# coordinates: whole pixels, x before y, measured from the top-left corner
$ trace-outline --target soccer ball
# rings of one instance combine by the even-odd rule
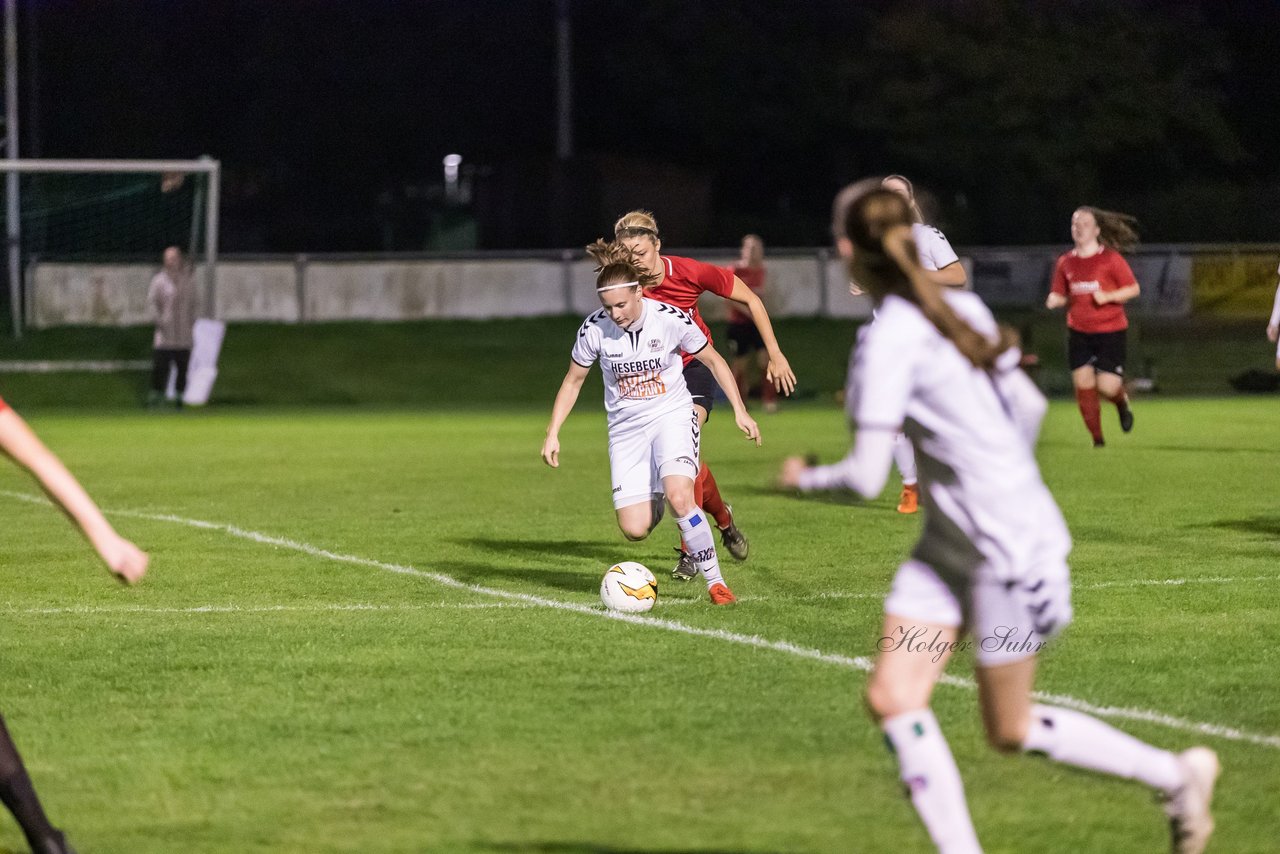
[[[651,571],[640,563],[633,561],[625,561],[613,565],[607,570],[601,582],[600,595],[602,602],[608,609],[622,612],[635,613],[648,612],[655,605],[657,597],[657,580]]]

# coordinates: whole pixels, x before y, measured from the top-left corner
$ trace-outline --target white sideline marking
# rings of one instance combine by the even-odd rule
[[[852,657],[802,646],[786,641],[775,641],[720,629],[705,629],[662,618],[603,610],[597,607],[466,583],[445,574],[330,551],[302,542],[252,531],[226,524],[186,518],[174,515],[122,510],[111,511],[111,515],[165,522],[223,533],[233,537],[287,549],[336,562],[379,569],[396,574],[431,580],[443,586],[517,603],[603,618],[773,651],[865,672],[871,670],[872,660],[863,656]],[[1146,722],[1185,732],[1259,745],[1280,750],[1280,736],[1258,734],[1219,724],[1192,721],[1152,710],[1098,705],[1070,696],[1037,691],[1033,693],[1034,700],[1067,707],[1100,717]],[[976,684],[970,679],[943,674],[939,681],[945,685],[970,691],[976,690]],[[0,490],[0,495],[29,503],[47,504],[45,497]]]
[[[58,360],[14,360],[12,361],[0,361],[0,373],[37,373],[41,374],[73,372],[108,373],[149,370],[152,362],[141,360],[82,360],[78,361]]]
[[[0,607],[0,614],[21,615],[87,615],[110,614],[218,614],[235,613],[402,612],[433,610],[478,610],[534,607],[526,604],[501,602],[457,603],[435,603],[393,604],[345,603],[321,603],[313,605],[264,605],[260,606],[222,605],[204,605],[185,607],[119,606],[79,606],[22,608]]]

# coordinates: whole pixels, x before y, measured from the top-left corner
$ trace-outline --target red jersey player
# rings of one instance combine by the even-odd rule
[[[728,335],[734,375],[742,397],[746,401],[753,374],[759,371],[761,398],[766,412],[777,411],[776,389],[764,375],[767,367],[768,356],[763,339],[750,314],[738,303],[730,303],[728,315]],[[760,296],[765,286],[766,278],[763,240],[756,234],[747,234],[742,239],[740,259],[730,268],[733,275],[744,282],[753,293]]]
[[[661,244],[656,220],[650,212],[637,210],[624,215],[615,223],[615,237],[630,250],[637,266],[646,274],[659,277],[658,284],[644,288],[645,296],[677,307],[689,313],[710,341],[711,334],[696,305],[702,292],[710,292],[746,307],[762,338],[768,356],[766,379],[774,384],[776,390],[790,395],[795,386],[795,376],[778,345],[762,301],[743,281],[728,270],[687,258],[660,254]],[[695,484],[695,502],[714,518],[726,548],[736,560],[746,560],[750,544],[735,524],[731,509],[722,498],[710,469],[702,463]],[[701,428],[713,407],[715,384],[709,370],[686,354],[684,375]],[[690,580],[698,572],[684,549],[680,549],[681,556],[671,576],[678,580]]]
[[[1075,210],[1070,226],[1075,247],[1058,258],[1046,304],[1049,310],[1067,306],[1068,358],[1078,405],[1096,448],[1105,444],[1101,428],[1098,395],[1104,396],[1116,406],[1122,430],[1127,433],[1133,428],[1134,419],[1123,384],[1127,322],[1123,304],[1139,296],[1140,288],[1132,271],[1120,253],[1133,247],[1137,243],[1136,220],[1127,215],[1086,206]]]

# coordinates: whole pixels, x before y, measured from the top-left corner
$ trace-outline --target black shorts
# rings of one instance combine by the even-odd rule
[[[710,415],[716,394],[717,384],[709,368],[700,361],[693,359],[684,366],[683,375],[694,404],[700,406]]]
[[[1123,377],[1126,354],[1127,330],[1103,333],[1084,333],[1068,328],[1068,358],[1069,366],[1072,371],[1085,366],[1092,366],[1098,371],[1110,373]]]
[[[756,325],[752,322],[745,323],[733,323],[728,326],[727,335],[729,342],[731,354],[736,357],[748,356],[764,348],[764,342]]]

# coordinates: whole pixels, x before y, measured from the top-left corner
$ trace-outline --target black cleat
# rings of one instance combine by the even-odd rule
[[[1127,404],[1118,408],[1119,421],[1123,432],[1128,433],[1132,430],[1134,423],[1134,417],[1130,408]]]
[[[738,561],[743,561],[747,559],[749,552],[749,542],[732,521],[729,526],[720,530],[723,544],[733,558]]]
[[[698,575],[698,570],[690,555],[682,549],[676,548],[680,556],[676,566],[672,569],[671,577],[677,581],[688,581],[693,579]]]
[[[33,854],[76,854],[75,849],[67,842],[64,834],[60,831],[56,831],[53,836],[47,837],[39,842],[33,849]]]

